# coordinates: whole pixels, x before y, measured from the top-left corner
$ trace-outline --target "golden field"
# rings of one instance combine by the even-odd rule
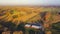
[[[50,28],[50,24],[60,21],[60,15],[57,15],[59,14],[55,12],[60,12],[60,7],[30,7],[26,6],[28,7],[24,6],[0,6],[0,11],[4,10],[4,13],[6,13],[2,16],[0,16],[1,22],[2,20],[6,22],[9,21],[11,21],[16,24],[18,25],[20,22],[21,21],[26,22],[30,22],[40,20],[42,19],[40,15],[41,12],[47,12],[45,16],[45,20],[46,18],[45,22],[43,19],[44,23],[44,28]],[[50,32],[50,31],[46,33],[48,34],[49,33],[50,34]],[[0,14],[4,14],[2,13],[0,12]],[[13,14],[11,14],[12,11]]]
[[[26,6],[21,7],[17,6],[18,7],[14,6],[15,7],[11,6],[13,7],[5,6],[7,7],[4,6],[2,7],[0,7],[0,9],[5,10],[6,14],[7,15],[2,16],[0,16],[0,20],[2,18],[4,18],[4,16],[8,15],[9,16],[4,19],[8,21],[12,20],[13,22],[16,21],[18,22],[22,20],[23,21],[29,20],[30,18],[34,16],[39,14],[41,12],[45,12],[45,11],[50,12],[54,11],[52,12],[59,11],[60,9],[60,8],[56,7],[24,7]],[[13,14],[10,14],[10,10],[12,10],[13,10]],[[13,18],[12,16],[15,16],[16,14],[17,18]],[[33,20],[39,19],[37,18]],[[36,17],[38,17],[37,15]],[[48,15],[48,14],[47,13],[47,15]],[[39,16],[39,18],[40,18],[40,17]],[[12,12],[12,11],[11,11],[11,12]]]

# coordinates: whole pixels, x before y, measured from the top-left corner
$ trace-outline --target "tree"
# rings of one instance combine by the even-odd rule
[[[10,21],[6,23],[6,25],[9,29],[11,32],[10,34],[13,34],[13,31],[17,30],[16,29],[16,25]]]
[[[16,26],[13,22],[12,24],[12,21],[6,22],[2,22],[4,21],[0,22],[1,26],[2,24],[3,26],[8,28],[11,32],[11,34],[13,34],[13,30],[14,32],[16,30]]]
[[[25,26],[24,22],[20,22],[20,23],[17,27],[17,31],[22,31],[23,33],[24,34],[25,34],[25,27],[23,26]]]
[[[52,33],[55,34],[60,34],[60,22],[59,22],[52,24]]]
[[[3,30],[3,27],[0,23],[0,34],[2,34]]]

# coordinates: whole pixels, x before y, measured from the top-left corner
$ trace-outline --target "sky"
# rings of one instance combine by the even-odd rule
[[[41,5],[45,6],[49,5],[60,6],[60,0],[0,0],[0,5],[34,5],[32,6],[36,5],[41,6]]]

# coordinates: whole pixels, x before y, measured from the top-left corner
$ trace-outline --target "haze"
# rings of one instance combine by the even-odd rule
[[[49,5],[60,6],[60,0],[0,0],[0,5],[39,5],[37,6],[41,5],[45,6]]]

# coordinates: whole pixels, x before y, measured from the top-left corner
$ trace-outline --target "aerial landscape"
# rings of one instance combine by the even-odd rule
[[[53,6],[0,6],[0,34],[60,34],[60,7],[58,6],[59,7]]]

